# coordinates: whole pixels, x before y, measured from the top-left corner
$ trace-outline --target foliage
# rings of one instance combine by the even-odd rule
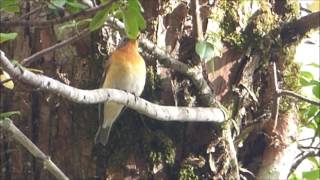
[[[126,35],[131,39],[135,39],[138,37],[140,30],[142,30],[146,28],[146,23],[141,13],[142,11],[143,13],[143,8],[138,0],[128,0],[126,4],[114,3],[112,6],[100,11],[95,15],[90,24],[90,30],[95,30],[101,27],[104,23],[109,14],[112,13],[121,16],[118,18],[121,18],[124,22]]]
[[[49,3],[48,7],[51,9],[65,9],[69,12],[74,13],[80,12],[80,11],[85,9],[88,7],[78,2],[76,1],[78,0],[53,0]]]
[[[302,119],[302,123],[304,127],[305,126],[309,128],[314,129],[315,133],[316,133],[315,136],[319,136],[320,130],[320,111],[319,107],[315,105],[311,105],[304,103],[300,106],[300,119]],[[312,94],[315,98],[319,100],[320,98],[319,96],[320,92],[320,82],[317,78],[316,80],[311,73],[307,71],[301,71],[299,75],[299,81],[301,86],[303,87],[307,87],[312,88]]]
[[[205,62],[214,57],[215,51],[214,53],[215,47],[214,49],[213,44],[210,43],[205,41],[201,41],[196,43],[196,51],[199,56],[200,56],[201,60],[204,60]]]
[[[20,11],[18,4],[19,6],[19,0],[0,0],[0,14],[2,10],[3,11],[11,13],[16,13]]]
[[[0,113],[0,121],[4,120],[5,119],[10,117],[11,116],[16,115],[20,115],[20,112],[18,111],[8,111],[10,112]]]
[[[7,72],[3,71],[2,74],[0,72],[0,82],[3,82],[0,84],[9,89],[13,89],[14,88],[14,84],[11,80],[11,77],[10,76]]]
[[[115,2],[110,6],[97,12],[91,20],[89,27],[91,31],[101,28],[109,15],[113,15],[123,20],[125,27],[125,31],[127,36],[131,39],[135,39],[139,36],[140,30],[146,29],[146,23],[141,13],[144,11],[141,4],[140,4],[139,0],[124,0]],[[47,2],[47,6],[52,13],[57,16],[64,16],[65,12],[72,13],[70,14],[78,13],[88,8],[88,5],[82,4],[80,0],[52,0]],[[19,0],[0,0],[0,12],[3,11],[11,13],[18,13],[20,10],[19,4]],[[1,33],[1,39],[0,43],[13,39],[18,35],[15,33]],[[84,21],[79,19],[79,23],[73,20],[63,26],[74,26]],[[108,3],[108,1],[102,1],[102,3]],[[88,19],[86,19],[85,24]]]
[[[0,33],[0,43],[2,43],[8,41],[13,40],[17,37],[17,33]]]

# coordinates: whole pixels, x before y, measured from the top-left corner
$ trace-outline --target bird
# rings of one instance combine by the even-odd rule
[[[128,39],[118,48],[112,53],[107,64],[106,76],[103,83],[102,88],[109,88],[123,90],[136,96],[140,96],[143,91],[145,85],[146,77],[146,66],[144,60],[138,51],[138,40],[134,39]],[[115,121],[120,114],[124,106],[124,105],[113,102],[108,101],[104,103],[103,114],[103,122],[100,126],[96,134],[95,139],[96,144],[100,143],[105,146],[108,142],[109,137],[112,126]]]

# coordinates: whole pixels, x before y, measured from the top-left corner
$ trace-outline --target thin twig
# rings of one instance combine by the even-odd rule
[[[320,149],[319,145],[318,147],[309,146],[305,146],[299,145],[298,148],[305,149],[313,149],[320,150]]]
[[[320,11],[319,11],[307,15],[295,21],[289,23],[285,25],[284,26],[281,31],[280,33],[281,37],[284,42],[284,43],[288,43],[295,42],[295,41],[300,38],[295,38],[295,37],[304,35],[312,29],[318,28],[320,25],[320,20],[319,22],[320,16]]]
[[[0,127],[1,127],[11,133],[12,133],[12,137],[26,148],[31,154],[37,158],[41,159],[43,162],[44,169],[46,169],[58,179],[61,180],[68,180],[69,178],[51,161],[50,157],[44,154],[34,143],[17,128],[8,117],[4,120],[0,120]]]
[[[203,39],[202,20],[201,22],[200,10],[199,1],[200,0],[191,0],[192,13],[194,33],[195,33],[195,39],[198,41],[202,41]]]
[[[278,95],[281,96],[290,96],[298,99],[309,103],[317,106],[320,106],[320,101],[313,100],[303,96],[294,92],[288,90],[284,90],[280,89],[278,91]]]
[[[40,7],[35,8],[29,12],[28,13],[21,15],[23,16],[18,17],[18,19],[23,19],[30,16],[31,15],[35,13],[43,8],[43,5],[38,6]]]
[[[82,31],[74,36],[73,36],[54,45],[40,51],[22,60],[21,63],[23,65],[30,65],[30,64],[44,55],[55,50],[64,46],[72,43],[78,40],[88,34],[89,34],[90,30],[88,29],[86,29]]]
[[[5,71],[12,77],[34,86],[39,89],[48,91],[62,96],[74,102],[79,103],[91,104],[102,103],[109,100],[121,104],[125,105],[147,116],[158,120],[167,121],[186,121],[209,122],[223,123],[226,118],[226,113],[222,109],[218,108],[185,107],[167,106],[162,106],[155,104],[149,102],[132,94],[120,90],[112,89],[107,89],[85,90],[75,88],[62,83],[58,81],[40,74],[35,74],[19,66],[14,66],[0,49],[0,61]]]
[[[106,3],[99,6],[87,9],[82,11],[78,13],[73,14],[66,16],[53,19],[44,21],[32,21],[24,20],[9,22],[11,21],[2,21],[1,20],[0,25],[9,27],[16,26],[47,26],[55,24],[57,24],[69,21],[70,20],[72,20],[81,16],[83,17],[87,17],[91,16],[97,12],[97,11],[101,10],[110,6],[115,2],[118,0],[111,0]]]
[[[320,155],[320,151],[311,151],[307,152],[307,153],[303,155],[295,161],[291,167],[291,168],[288,174],[287,178],[291,175],[301,163],[304,160],[309,157],[318,156]]]
[[[271,62],[272,69],[271,71],[271,75],[273,86],[274,95],[272,111],[272,115],[271,117],[273,121],[273,127],[272,131],[273,133],[276,129],[278,121],[279,111],[280,98],[277,93],[279,89],[278,87],[278,83],[277,72],[276,64],[275,62]]]

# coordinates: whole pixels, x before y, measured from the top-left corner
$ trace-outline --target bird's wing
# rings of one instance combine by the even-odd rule
[[[108,71],[111,63],[109,62],[111,62],[109,58],[105,63],[105,69],[104,67],[105,71],[103,73],[99,83],[99,87],[102,87],[106,77]]]

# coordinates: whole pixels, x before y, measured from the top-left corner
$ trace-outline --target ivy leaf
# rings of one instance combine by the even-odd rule
[[[107,9],[103,9],[105,10],[102,10],[96,13],[96,15],[95,15],[90,23],[89,27],[91,31],[93,31],[99,28],[103,25],[106,20],[107,16],[108,16],[109,12]]]
[[[1,43],[11,40],[15,39],[17,35],[17,33],[0,33],[0,43]]]
[[[215,53],[214,48],[212,44],[205,41],[200,41],[196,43],[196,52],[199,56],[200,58],[206,62],[214,57]]]

